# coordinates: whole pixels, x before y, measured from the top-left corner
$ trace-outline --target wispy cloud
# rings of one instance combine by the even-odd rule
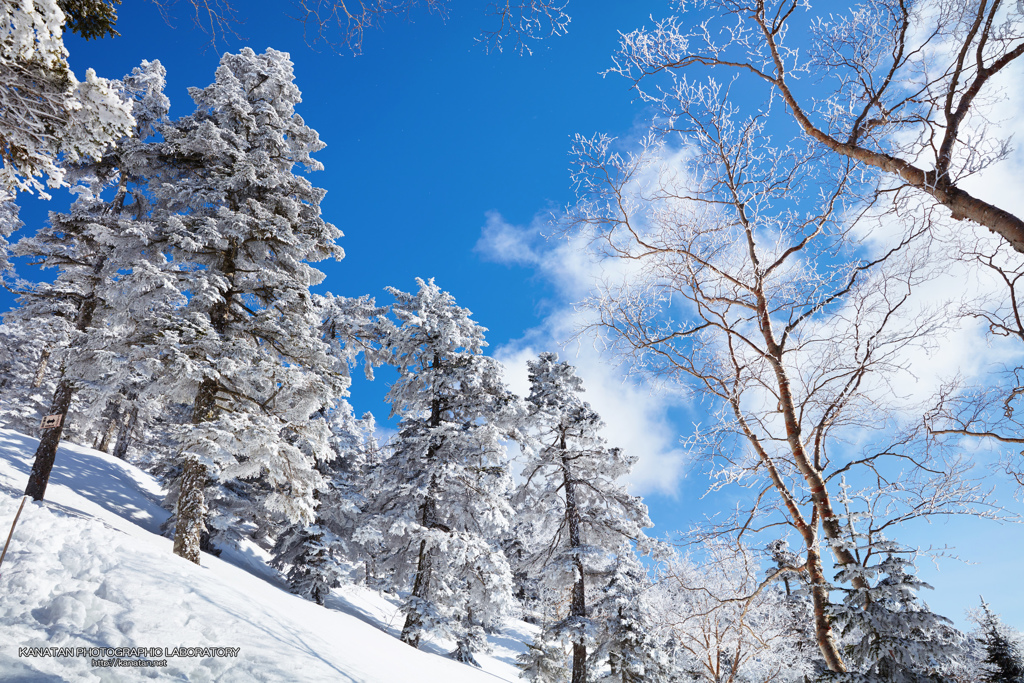
[[[574,364],[586,388],[585,398],[602,417],[606,424],[604,435],[612,446],[620,447],[639,458],[629,480],[632,492],[643,495],[655,492],[670,495],[677,493],[684,467],[685,451],[680,447],[678,427],[670,419],[670,411],[683,405],[683,399],[677,395],[658,393],[628,375],[625,369],[601,354],[593,339],[575,336],[579,327],[585,323],[585,313],[572,305],[590,295],[597,280],[621,273],[621,264],[604,261],[590,254],[580,239],[546,240],[544,234],[550,230],[546,220],[538,218],[526,226],[509,224],[499,213],[490,212],[476,248],[482,258],[499,263],[532,267],[555,288],[557,300],[552,302],[542,323],[526,332],[523,337],[497,348],[493,354],[507,367],[507,378],[512,389],[523,396],[529,392],[526,363],[543,351],[559,351],[560,358]]]

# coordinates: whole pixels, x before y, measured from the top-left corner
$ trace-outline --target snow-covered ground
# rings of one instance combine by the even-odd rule
[[[60,448],[44,503],[27,502],[0,572],[0,682],[160,680],[217,681],[318,681],[479,683],[518,680],[514,660],[530,636],[527,625],[512,621],[501,636],[492,638],[493,653],[479,657],[482,670],[444,658],[451,644],[427,642],[418,652],[394,638],[401,624],[393,602],[375,592],[351,586],[336,590],[324,608],[285,592],[276,571],[266,566],[259,548],[214,557],[203,554],[201,568],[171,554],[171,541],[156,533],[168,514],[158,506],[161,489],[149,475],[104,453],[66,443]],[[0,545],[5,539],[21,499],[37,441],[9,430],[0,430]],[[109,654],[96,648],[162,648],[160,656],[147,657],[153,662],[166,661],[166,667],[112,668],[98,665]],[[26,651],[22,648],[74,648],[70,657],[67,652]],[[225,648],[208,652],[187,651],[182,648]]]

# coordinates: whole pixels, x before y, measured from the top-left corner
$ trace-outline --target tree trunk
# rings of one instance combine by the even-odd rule
[[[807,564],[814,609],[816,642],[829,669],[835,672],[847,671],[827,614],[829,595],[818,548],[818,536],[816,519],[820,519],[825,538],[835,541],[841,537],[841,528],[832,506],[825,479],[804,446],[800,420],[783,357],[784,349],[775,338],[766,295],[760,287],[756,293],[759,327],[767,349],[766,357],[776,377],[779,408],[785,425],[787,443],[795,465],[808,487],[811,500],[817,514],[811,516],[812,522],[808,523],[798,511],[794,500],[772,464],[767,463],[774,485],[782,496],[805,545],[807,552]],[[833,555],[840,566],[857,562],[851,552],[843,546],[832,545]],[[859,577],[852,581],[857,588],[867,588],[865,580]],[[756,264],[757,258],[751,242],[751,261]],[[753,444],[763,459],[767,459],[757,444]],[[734,405],[734,411],[738,411],[738,405]]]
[[[120,422],[122,422],[123,416],[119,406],[116,402],[111,402],[105,412],[106,420],[105,428],[100,431],[94,444],[94,449],[104,452],[109,453],[111,442],[118,431]]]
[[[48,363],[51,353],[51,349],[44,349],[41,354],[37,367],[37,370],[32,383],[32,388],[39,388],[42,384],[48,367]]]
[[[26,492],[36,500],[42,500],[55,459],[57,448],[60,440],[74,392],[74,387],[69,380],[62,378],[55,391],[49,415],[60,415],[58,426],[44,430],[35,454],[35,459]],[[80,332],[84,332],[90,327],[97,304],[95,296],[91,295],[81,302],[76,321],[76,329]],[[94,266],[94,273],[100,273],[105,259],[101,259]],[[37,379],[45,369],[37,372]],[[50,352],[46,352],[47,358]]]
[[[417,570],[411,597],[422,599],[426,596],[432,570],[432,559],[426,544],[426,540],[422,540],[420,546],[420,550],[417,565]],[[421,635],[422,617],[418,611],[410,611],[407,616],[401,635],[401,641],[417,649]]]
[[[828,584],[824,577],[820,555],[815,547],[807,546],[807,564],[814,616],[814,622],[815,640],[826,664],[832,672],[846,672],[847,668],[841,656],[838,643],[832,630],[827,611],[829,600]]]
[[[432,576],[433,558],[425,540],[421,541],[414,584],[410,597],[419,600],[425,600],[429,594],[430,582]],[[418,611],[410,611],[407,615],[401,636],[402,641],[418,649],[423,622],[422,616]],[[421,512],[421,524],[425,529],[444,528],[437,520],[436,500],[429,493],[424,503]],[[427,453],[432,453],[433,448]]]
[[[74,390],[70,382],[62,379],[55,390],[49,414],[61,416],[58,426],[43,430],[36,452],[32,470],[25,494],[38,501],[43,499],[48,482],[55,460],[57,450],[73,395]]]
[[[176,511],[176,521],[173,553],[200,565],[201,535],[205,528],[204,518],[206,513],[204,490],[206,483],[206,467],[195,458],[190,457],[185,459],[179,482],[179,492]]]
[[[432,571],[432,558],[425,539],[421,541],[413,589],[410,597],[422,600],[427,598]],[[422,615],[416,611],[410,611],[407,616],[401,635],[401,640],[415,648],[419,645],[422,628]],[[435,485],[432,477],[421,511],[421,525],[427,529],[438,528],[439,524],[437,516],[436,501],[433,496]],[[431,429],[441,426],[441,410],[440,399],[435,396],[431,404],[431,414],[428,425]],[[428,463],[434,459],[436,446],[432,443],[428,448],[425,459]],[[434,368],[440,362],[436,353],[433,359]]]
[[[138,418],[138,407],[133,405],[127,415],[122,415],[114,449],[112,454],[119,459],[125,460],[127,456],[128,451]],[[135,398],[130,395],[129,400]]]
[[[200,553],[203,546],[203,535],[207,528],[204,521],[207,510],[205,503],[206,468],[194,456],[182,453],[182,471],[179,481],[179,491],[173,553],[200,565]],[[200,384],[193,407],[192,424],[196,425],[213,420],[216,416],[216,396],[220,386],[216,379],[205,378]]]
[[[566,516],[568,527],[570,548],[577,548],[581,547],[580,516],[575,494],[575,483],[572,477],[570,463],[565,455],[566,445],[564,430],[560,438],[560,447],[563,453],[562,463],[566,501]],[[569,616],[586,619],[585,583],[583,562],[577,554],[573,560],[577,575],[571,594]],[[571,683],[586,683],[587,677],[586,654],[586,645],[583,640],[573,642],[573,658]]]
[[[204,519],[208,509],[205,503],[206,468],[193,456],[183,452],[182,472],[180,476],[179,495],[173,552],[199,565],[201,550],[210,548],[209,536],[203,537],[207,529]],[[206,377],[200,382],[193,404],[191,424],[197,425],[215,420],[218,412],[216,399],[221,387],[220,381],[214,377]],[[230,293],[225,293],[225,298],[211,307],[209,316],[212,326],[218,335],[223,335],[227,329]],[[230,251],[226,254],[222,270],[230,281],[234,273],[233,255]]]

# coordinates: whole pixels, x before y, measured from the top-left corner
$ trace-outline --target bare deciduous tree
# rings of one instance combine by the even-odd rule
[[[502,50],[506,42],[511,42],[513,51],[521,55],[533,53],[530,45],[532,41],[563,35],[567,32],[571,17],[565,12],[570,0],[498,0],[490,5],[490,14],[498,26],[483,30],[479,40],[489,49]]]
[[[905,428],[902,381],[910,381],[908,351],[923,348],[948,320],[938,311],[915,308],[911,292],[928,277],[926,261],[917,251],[928,235],[924,226],[909,231],[892,245],[871,248],[855,239],[861,223],[849,208],[861,199],[851,195],[850,167],[815,145],[773,146],[764,128],[771,111],[741,119],[720,86],[677,81],[672,128],[683,133],[680,149],[672,151],[660,136],[649,136],[639,153],[614,153],[609,138],[577,139],[575,178],[580,198],[569,214],[569,229],[590,236],[592,248],[623,266],[621,279],[608,279],[587,303],[593,315],[590,327],[639,372],[670,384],[690,386],[709,403],[718,421],[707,427],[697,427],[688,446],[708,463],[717,488],[734,483],[751,489],[750,499],[721,530],[744,537],[780,525],[790,528],[802,542],[802,566],[812,596],[815,639],[830,670],[847,670],[828,619],[829,589],[821,545],[827,543],[836,565],[853,565],[858,561],[845,544],[832,495],[843,475],[874,488],[889,527],[917,517],[964,512],[986,515],[984,494],[967,476],[971,463],[933,450],[923,429]],[[866,588],[862,578],[854,578],[855,588]]]
[[[307,42],[310,46],[322,43],[335,52],[350,51],[354,54],[362,53],[365,31],[378,28],[390,17],[407,17],[420,10],[446,18],[449,8],[449,0],[291,0],[283,11],[302,24]],[[569,0],[497,0],[489,5],[487,13],[495,25],[481,31],[479,41],[489,50],[502,51],[509,43],[513,51],[523,55],[531,53],[531,42],[548,37],[565,35],[570,19],[567,10]],[[209,35],[212,44],[227,36],[238,37],[238,27],[241,22],[234,0],[184,0],[188,4],[194,25]],[[160,10],[166,20],[170,20],[170,9],[179,0],[151,0]]]
[[[1024,427],[1019,404],[1024,395],[1024,368],[1013,364],[996,369],[986,377],[986,387],[973,386],[961,377],[952,378],[940,389],[935,405],[925,416],[925,422],[932,434],[946,438],[965,437],[972,439],[985,439],[1010,446],[1011,451],[1000,455],[997,466],[1016,481],[1019,493],[1024,491],[1024,453],[1015,450],[1024,447]],[[984,288],[986,293],[966,303],[960,312],[961,317],[982,321],[991,340],[1004,338],[1021,345],[1024,341],[1024,259],[1004,242],[964,240],[955,247],[959,258],[975,266],[976,273],[990,284]],[[1024,347],[1017,346],[1017,354]]]
[[[659,640],[674,644],[673,665],[696,681],[720,682],[797,680],[791,675],[805,672],[806,663],[799,660],[789,632],[788,607],[781,592],[773,589],[759,577],[760,557],[741,545],[714,542],[703,546],[700,561],[687,556],[672,556],[660,566],[656,583],[647,596]]]
[[[645,99],[666,103],[665,93],[649,80],[659,72],[675,83],[694,76],[696,68],[709,67],[767,85],[787,106],[776,115],[799,125],[805,135],[825,150],[856,162],[882,190],[913,188],[949,210],[954,219],[974,221],[1003,237],[1015,250],[1024,252],[1024,219],[964,191],[961,181],[1007,156],[1009,145],[987,118],[988,106],[1001,95],[999,80],[1024,53],[1024,13],[1018,3],[995,0],[868,0],[845,12],[804,22],[806,0],[711,0],[705,4],[715,17],[702,22],[673,17],[658,22],[653,30],[640,30],[624,35],[615,70],[631,78]]]

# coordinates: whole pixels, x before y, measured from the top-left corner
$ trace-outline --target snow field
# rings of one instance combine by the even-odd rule
[[[260,563],[257,552],[226,554],[251,570],[205,554],[201,568],[171,554],[171,542],[128,520],[125,515],[154,529],[160,525],[152,498],[159,490],[147,475],[105,454],[69,444],[60,449],[45,503],[27,502],[0,572],[0,680],[7,682],[178,680],[183,681],[356,681],[362,683],[410,683],[416,681],[475,683],[518,680],[514,662],[530,627],[512,623],[503,636],[493,638],[494,654],[480,657],[483,671],[436,655],[452,649],[445,643],[424,643],[424,651],[414,650],[379,628],[400,629],[393,602],[374,592],[353,585],[337,591],[323,608],[292,595],[249,571],[272,577],[272,571]],[[19,657],[19,649],[32,647],[117,648],[240,647],[237,657],[166,657],[166,668],[94,668],[90,657]],[[4,540],[17,509],[36,440],[0,429],[0,526]]]

